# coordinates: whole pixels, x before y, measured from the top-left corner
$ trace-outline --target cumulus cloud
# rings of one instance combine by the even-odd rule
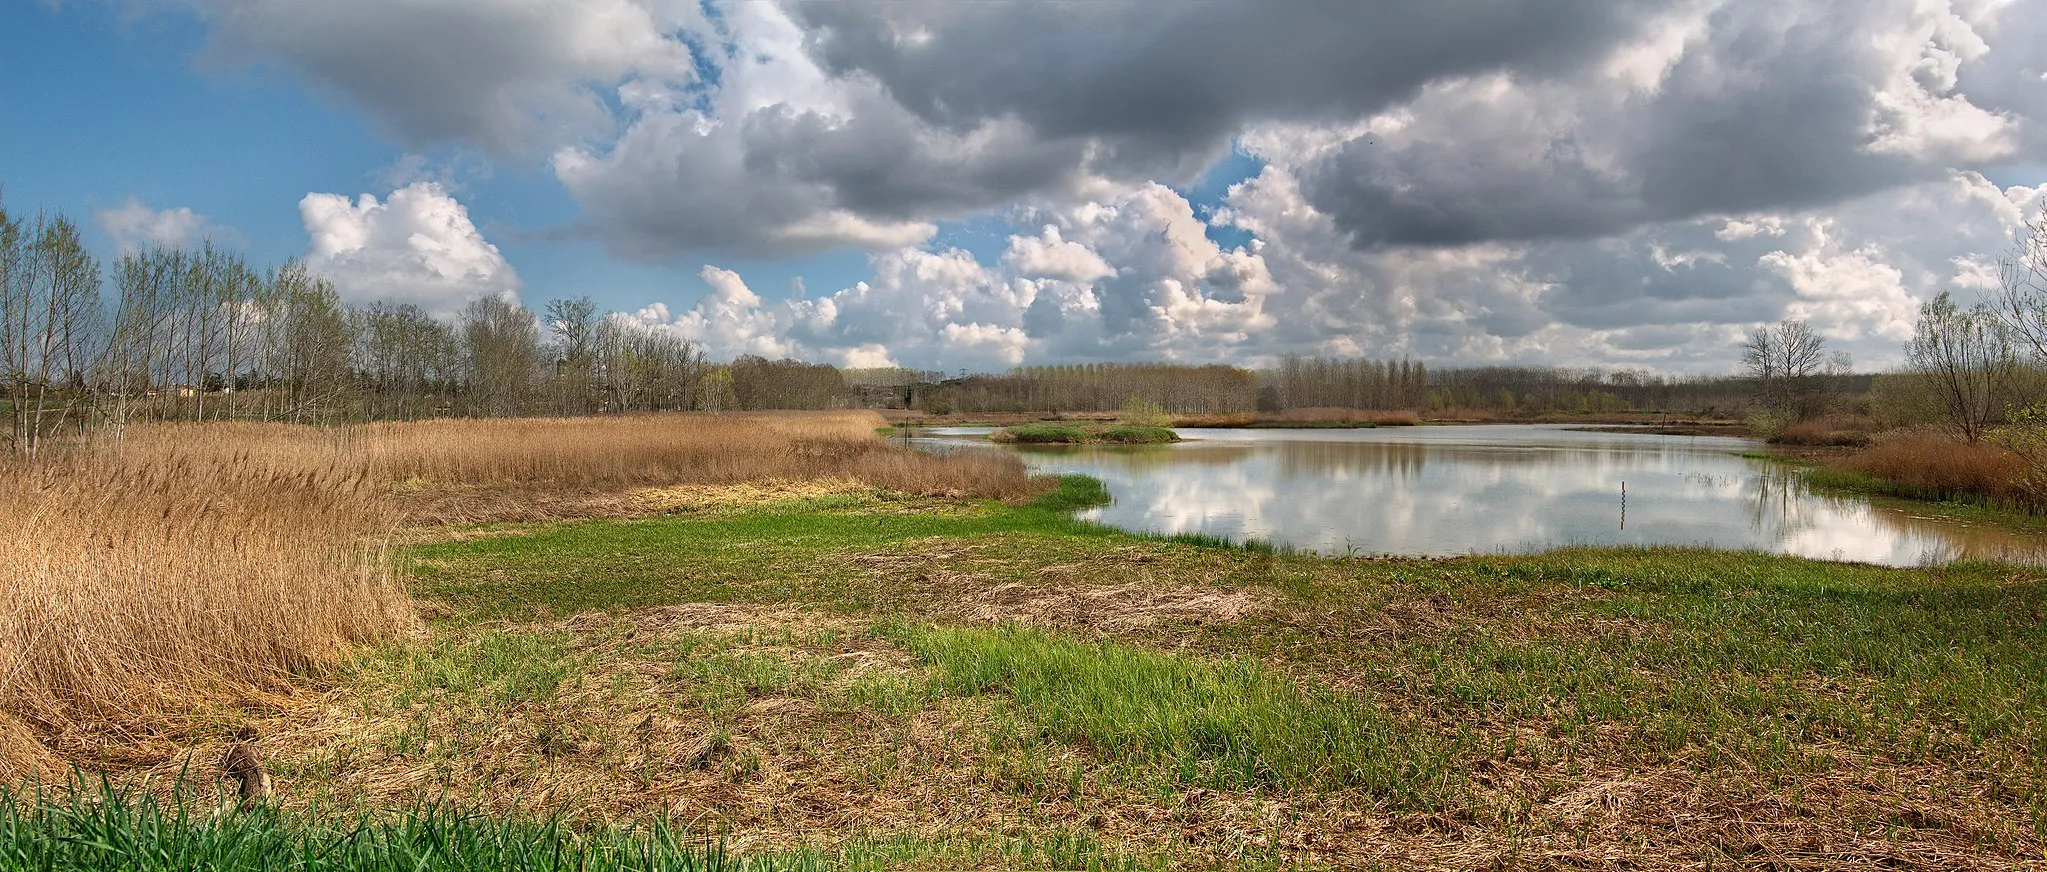
[[[767,300],[723,267],[700,272],[711,293],[679,313],[651,305],[639,318],[738,352],[956,368],[1087,357],[1255,360],[1286,352],[1725,369],[1744,330],[1779,317],[1805,317],[1868,363],[1891,360],[1917,302],[1941,287],[1977,287],[2039,197],[2035,188],[1997,188],[1982,175],[2047,150],[2047,71],[2036,48],[2047,35],[2047,0],[1460,0],[1430,4],[1298,3],[785,2],[372,0],[324,5],[268,0],[190,0],[212,21],[215,57],[280,66],[355,103],[410,143],[453,140],[498,152],[540,152],[583,213],[573,229],[625,257],[685,266],[856,247],[871,251],[867,278],[810,298]],[[1013,219],[1006,247],[993,256],[931,246],[944,221],[991,216]],[[1260,167],[1216,202],[1190,203],[1181,192],[1233,149]]]
[[[158,210],[150,207],[138,199],[131,197],[114,207],[94,209],[94,221],[122,253],[150,245],[189,247],[208,241],[238,247],[246,243],[240,233],[232,228],[215,224],[186,206]]]
[[[367,192],[353,201],[341,194],[309,193],[299,202],[299,212],[311,244],[306,259],[309,268],[333,280],[340,295],[353,302],[381,301],[417,305],[434,314],[451,314],[471,300],[488,295],[517,295],[520,279],[496,246],[486,241],[469,218],[466,208],[434,182],[417,182],[392,192],[384,202]]]

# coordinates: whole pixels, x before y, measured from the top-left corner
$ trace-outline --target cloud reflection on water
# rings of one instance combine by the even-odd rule
[[[1754,443],[1736,439],[1581,432],[1562,427],[1468,426],[1343,431],[1184,430],[1190,441],[1174,446],[1028,448],[1020,453],[1039,471],[1089,474],[1105,481],[1115,502],[1088,515],[1119,528],[1169,533],[1198,532],[1239,539],[1254,537],[1328,553],[1435,555],[1531,551],[1566,545],[1690,545],[1763,550],[1826,559],[1913,566],[1975,556],[2040,560],[2042,538],[1914,514],[1906,507],[1812,492],[1784,466],[1737,456]],[[973,431],[938,431],[940,439],[957,439]],[[1622,526],[1622,484],[1626,486],[1626,526]]]

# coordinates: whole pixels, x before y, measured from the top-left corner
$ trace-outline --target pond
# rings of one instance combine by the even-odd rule
[[[1935,517],[1907,502],[1814,492],[1788,465],[1738,456],[1761,445],[1745,439],[1592,432],[1565,425],[1471,425],[1342,430],[1179,430],[1186,442],[1168,446],[994,446],[984,441],[988,428],[917,429],[909,441],[932,450],[1001,450],[1018,452],[1035,472],[1090,475],[1106,483],[1113,502],[1081,516],[1132,531],[1207,534],[1242,541],[1248,538],[1330,554],[1447,556],[1475,553],[1524,553],[1571,545],[1693,545],[1895,565],[1931,565],[1969,557],[2044,562],[2047,536]]]

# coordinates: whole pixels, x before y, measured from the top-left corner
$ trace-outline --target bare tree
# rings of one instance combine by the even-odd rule
[[[1996,305],[1997,313],[2017,341],[2027,348],[2036,362],[2047,363],[2047,208],[2043,208],[2041,215],[2029,224],[2001,265],[2000,291]]]
[[[73,417],[82,398],[90,342],[99,314],[100,271],[97,261],[85,252],[77,226],[62,216],[39,216],[31,226],[12,220],[0,208],[0,378],[5,380],[10,409],[9,440],[16,452],[33,456],[44,436]]]
[[[1755,382],[1759,404],[1771,414],[1786,419],[1785,423],[1815,416],[1826,411],[1830,373],[1824,339],[1803,320],[1788,319],[1773,325],[1765,325],[1754,330],[1741,348],[1741,361],[1744,373]],[[1838,368],[1845,362],[1838,357],[1833,362]]]
[[[471,410],[475,414],[487,416],[517,415],[527,410],[540,366],[541,355],[537,320],[533,313],[514,302],[498,296],[487,296],[472,302],[462,313],[461,323],[466,355]]]
[[[312,273],[301,261],[291,260],[273,272],[269,281],[270,372],[285,393],[282,414],[297,422],[326,420],[340,412],[342,399],[349,389],[350,363],[349,319],[331,282]]]
[[[555,360],[554,387],[557,409],[561,414],[583,414],[592,410],[595,387],[598,321],[597,308],[588,296],[549,301],[546,308],[546,321],[555,338],[553,352]]]
[[[2004,395],[2016,374],[2017,366],[2009,327],[1985,305],[1963,311],[1946,291],[1922,306],[1914,337],[1908,348],[1908,362],[1912,370],[1926,378],[1941,401],[1948,423],[1972,444],[2002,417]]]

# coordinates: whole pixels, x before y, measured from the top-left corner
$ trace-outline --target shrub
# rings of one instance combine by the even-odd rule
[[[1095,441],[1120,444],[1167,444],[1180,441],[1180,437],[1169,428],[1152,426],[1111,426],[1090,434],[1090,441]]]
[[[1119,423],[1133,427],[1154,428],[1170,427],[1173,423],[1172,416],[1159,404],[1137,395],[1132,395],[1123,405],[1118,418]]]
[[[1771,441],[1781,444],[1812,446],[1836,446],[1849,447],[1867,445],[1878,427],[1872,419],[1855,415],[1831,415],[1795,423],[1782,429]]]
[[[1015,426],[1000,431],[992,437],[995,441],[1029,444],[1077,444],[1087,441],[1086,433],[1078,427],[1068,425],[1047,423],[1037,423]]]

